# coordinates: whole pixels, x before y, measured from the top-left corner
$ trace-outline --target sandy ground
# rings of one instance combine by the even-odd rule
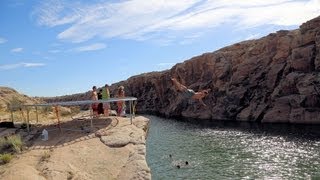
[[[87,119],[64,119],[61,124],[62,130],[61,132],[56,123],[52,124],[41,125],[33,128],[31,132],[32,135],[24,136],[29,147],[16,157],[8,164],[0,166],[0,179],[22,179],[24,180],[57,179],[151,179],[151,175],[145,159],[145,142],[146,128],[148,124],[148,119],[140,116],[133,119],[133,124],[130,123],[130,118],[116,117],[100,118],[92,120],[93,128],[91,128],[91,122]],[[42,141],[40,133],[45,127],[49,132],[49,141]]]

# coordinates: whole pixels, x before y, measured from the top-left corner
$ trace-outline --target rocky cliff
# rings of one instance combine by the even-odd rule
[[[167,71],[147,73],[132,77],[125,81],[113,84],[111,88],[113,92],[117,86],[124,84],[127,96],[134,96],[138,98],[137,111],[160,114],[169,117],[180,117],[202,119],[271,122],[308,123],[320,123],[320,97],[319,93],[320,71],[320,16],[301,25],[299,29],[288,31],[282,30],[259,39],[241,42],[221,49],[211,53],[206,53],[176,65]],[[206,88],[212,88],[211,92],[203,101],[209,106],[205,107],[198,102],[184,101],[174,89],[170,77],[176,77],[180,82],[197,91]]]
[[[221,49],[212,53],[207,53],[176,65],[169,71],[157,73],[151,73],[129,78],[125,83],[126,89],[134,96],[139,97],[138,110],[159,113],[168,116],[179,116],[204,119],[235,120],[244,121],[279,122],[306,123],[320,123],[320,98],[316,91],[315,83],[320,81],[320,16],[301,25],[299,29],[292,31],[278,31],[260,39],[242,42]],[[170,76],[175,76],[184,84],[193,89],[197,90],[211,87],[212,93],[204,100],[208,107],[203,107],[198,102],[193,103],[182,101],[172,87]]]

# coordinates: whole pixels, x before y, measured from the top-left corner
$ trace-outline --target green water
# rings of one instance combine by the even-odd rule
[[[230,124],[198,125],[152,116],[148,116],[151,120],[147,141],[147,162],[151,170],[152,175],[152,179],[320,179],[320,139],[318,134],[310,133],[310,129],[303,126],[295,127],[285,125],[267,125],[270,127],[262,127],[256,124]],[[314,129],[311,131],[320,133],[320,128]],[[185,165],[185,161],[188,161],[189,165]],[[172,157],[168,157],[171,153]],[[179,164],[181,168],[177,168]]]

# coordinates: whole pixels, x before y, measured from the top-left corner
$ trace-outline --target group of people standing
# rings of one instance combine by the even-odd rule
[[[111,97],[110,94],[109,85],[107,84],[97,92],[97,88],[98,87],[94,86],[92,88],[91,100],[95,101],[98,100],[106,100],[110,98]],[[93,103],[91,107],[92,107],[93,113],[94,116],[98,116],[99,114],[103,114],[108,117],[111,109],[110,104],[109,102],[105,102],[103,103]],[[116,102],[117,106],[117,115],[120,116],[124,116],[126,107],[125,105],[125,101],[122,101],[120,100]],[[125,96],[125,94],[124,87],[120,85],[115,96],[117,98],[124,98]]]

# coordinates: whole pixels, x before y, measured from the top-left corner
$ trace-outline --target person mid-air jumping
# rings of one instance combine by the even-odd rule
[[[202,99],[207,96],[209,92],[212,89],[209,89],[201,90],[197,92],[193,91],[195,90],[189,89],[176,80],[176,78],[171,78],[172,81],[175,87],[178,91],[182,92],[184,97],[189,98],[191,98],[199,101],[202,105],[206,106]]]

